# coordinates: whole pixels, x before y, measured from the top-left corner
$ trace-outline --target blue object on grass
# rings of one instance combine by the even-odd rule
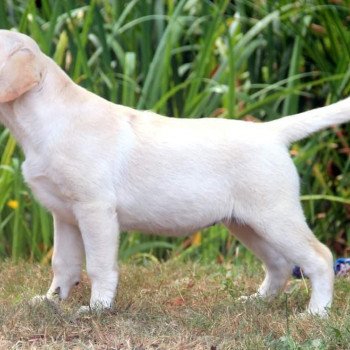
[[[336,276],[344,276],[348,274],[350,275],[350,258],[339,258],[335,261],[334,266],[334,272]],[[298,279],[301,279],[302,277],[307,278],[307,275],[304,274],[302,270],[299,266],[294,266],[292,273],[292,276]]]
[[[340,258],[336,260],[334,266],[335,275],[338,276],[343,276],[349,274],[350,276],[350,258]]]
[[[301,268],[298,266],[294,266],[292,273],[293,277],[298,278],[296,279],[301,279],[303,276],[306,277],[302,272]]]

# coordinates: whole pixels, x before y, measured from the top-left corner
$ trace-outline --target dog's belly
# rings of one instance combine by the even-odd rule
[[[117,207],[117,214],[120,227],[123,231],[137,230],[146,233],[174,236],[183,236],[222,221],[228,218],[232,217],[234,208],[233,198],[228,191],[217,191],[217,188],[207,187],[214,190],[201,191],[195,188],[190,191],[185,190],[185,188],[172,191],[170,185],[167,191],[157,188],[149,194],[145,189],[142,194],[132,198],[122,197],[120,203]]]
[[[231,163],[234,151],[224,157],[216,148],[207,146],[204,150],[206,157],[201,157],[201,154],[193,154],[188,149],[180,152],[173,145],[159,149],[149,149],[147,153],[140,147],[130,160],[128,169],[120,183],[117,184],[117,214],[121,230],[136,230],[141,232],[176,236],[189,234],[195,231],[232,217],[234,210],[234,181],[235,175]]]
[[[150,234],[154,234],[168,236],[185,236],[202,229],[211,226],[222,220],[207,220],[200,222],[197,220],[186,220],[181,221],[181,217],[174,218],[170,217],[166,217],[161,220],[152,218],[151,216],[147,217],[137,217],[128,213],[120,213],[119,211],[118,215],[120,226],[121,231],[139,231],[143,233]]]

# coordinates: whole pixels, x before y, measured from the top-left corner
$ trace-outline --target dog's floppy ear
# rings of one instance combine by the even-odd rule
[[[0,103],[11,102],[35,86],[39,81],[40,76],[36,66],[35,65],[35,54],[30,50],[26,48],[18,48],[9,55],[3,65],[0,72]]]

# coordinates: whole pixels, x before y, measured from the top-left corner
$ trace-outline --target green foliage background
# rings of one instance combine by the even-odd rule
[[[19,30],[32,36],[46,54],[52,57],[78,83],[90,90],[114,102],[179,118],[190,117],[220,117],[264,121],[331,103],[350,94],[350,4],[349,0],[278,1],[176,0],[91,0],[43,0],[39,1],[7,0],[0,2],[0,28]],[[346,254],[350,237],[350,170],[349,125],[322,132],[293,147],[291,151],[302,179],[302,197],[308,221],[317,236],[333,248],[336,254]],[[50,215],[35,202],[20,173],[20,166],[23,156],[6,129],[0,133],[0,257],[27,258],[47,262],[51,257],[52,227]],[[239,252],[239,245],[221,226],[215,226],[186,239],[174,239],[145,236],[138,233],[122,236],[120,258],[162,259],[170,256],[195,258],[200,257],[207,261],[233,259]]]

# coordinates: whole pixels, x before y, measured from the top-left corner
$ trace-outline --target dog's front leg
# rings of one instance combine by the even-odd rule
[[[83,241],[78,227],[66,222],[54,214],[54,248],[52,261],[53,279],[50,287],[45,296],[36,296],[33,300],[33,302],[37,302],[41,300],[48,299],[54,301],[58,299],[66,299],[69,295],[71,288],[80,281],[81,270],[83,261],[84,253]]]
[[[65,222],[58,217],[54,215],[54,249],[52,261],[52,265],[54,277],[51,285],[47,294],[48,298],[57,294],[62,299],[66,299],[69,295],[71,288],[78,283],[79,283],[84,254],[84,249],[81,234],[78,227],[74,225]]]
[[[118,281],[117,258],[119,227],[116,212],[114,208],[103,203],[88,204],[84,203],[75,205],[75,214],[78,220],[84,244],[86,256],[86,266],[88,275],[91,281],[91,288],[90,308],[93,310],[98,310],[111,308],[114,300]],[[87,308],[82,307],[81,311],[85,311]]]

